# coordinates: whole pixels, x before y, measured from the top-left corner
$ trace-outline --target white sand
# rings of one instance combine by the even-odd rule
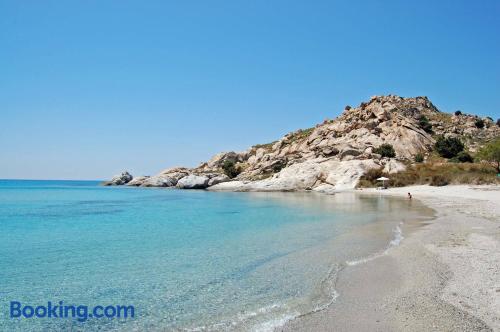
[[[339,277],[336,287],[340,295],[335,303],[323,311],[301,317],[289,322],[278,330],[299,331],[500,331],[500,186],[466,186],[462,185],[441,187],[417,186],[384,190],[363,190],[359,192],[381,195],[392,195],[406,197],[408,192],[436,211],[436,218],[423,227],[404,225],[405,238],[400,245],[379,258],[359,265],[346,267]]]

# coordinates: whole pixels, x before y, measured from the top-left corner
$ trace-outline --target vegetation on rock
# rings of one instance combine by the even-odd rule
[[[272,166],[272,171],[275,173],[277,173],[281,171],[285,166],[284,164],[280,163],[276,163],[276,164]]]
[[[456,156],[464,150],[464,145],[461,140],[455,137],[450,137],[446,138],[443,136],[439,136],[435,144],[435,149],[441,157],[448,158],[452,158]]]
[[[432,133],[432,126],[429,121],[427,117],[423,115],[419,118],[419,125],[424,131],[428,133]]]
[[[457,116],[463,115],[461,114],[463,113],[459,110],[457,110],[457,112],[456,110],[454,114]]]
[[[311,128],[303,129],[299,129],[299,130],[291,134],[289,134],[289,138],[290,142],[294,142],[306,138],[312,133],[315,128],[313,127]]]
[[[395,150],[391,144],[384,143],[377,148],[374,149],[373,152],[382,156],[383,157],[385,157],[392,158],[396,156]]]
[[[235,162],[231,160],[226,160],[223,165],[222,168],[225,174],[230,178],[234,178],[240,174],[241,172],[241,168],[235,165]]]
[[[475,122],[475,126],[480,129],[484,128],[485,122],[484,124],[484,120],[483,120],[479,118],[479,120],[478,118]]]
[[[263,144],[257,144],[252,147],[256,149],[257,149],[261,148],[269,151],[272,150],[273,145],[277,142],[275,141],[272,142]]]
[[[424,160],[424,156],[420,153],[419,153],[415,155],[414,160],[414,161],[418,163],[422,163]]]
[[[467,152],[466,151],[462,151],[458,153],[456,157],[452,158],[452,161],[458,161],[456,162],[467,163],[465,162],[471,163],[474,161],[472,156]]]
[[[459,153],[457,156],[458,160],[463,163],[465,162],[469,163],[473,163],[474,161],[474,159],[472,155],[471,156],[469,152],[464,152],[466,151]]]

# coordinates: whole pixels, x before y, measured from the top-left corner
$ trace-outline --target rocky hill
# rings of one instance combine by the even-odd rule
[[[405,98],[397,96],[376,96],[354,108],[347,106],[342,114],[334,120],[327,120],[313,128],[293,132],[272,143],[256,145],[243,152],[224,152],[216,155],[208,161],[193,169],[183,168],[173,168],[165,170],[154,176],[133,178],[131,181],[128,173],[116,177],[104,184],[111,185],[125,183],[132,186],[147,186],[189,188],[208,188],[212,190],[269,191],[312,190],[327,192],[353,188],[361,176],[369,169],[380,168],[389,174],[405,170],[405,164],[412,160],[417,153],[425,155],[432,151],[437,136],[458,136],[472,153],[485,142],[500,136],[500,127],[495,124],[492,119],[458,113],[453,115],[441,112],[425,97]],[[382,157],[376,150],[383,144],[391,144],[395,152],[395,158]]]

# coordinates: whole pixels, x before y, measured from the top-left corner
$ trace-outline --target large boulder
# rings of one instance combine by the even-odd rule
[[[192,174],[187,176],[180,179],[177,183],[177,187],[181,189],[203,189],[208,187],[209,177],[202,175],[196,175]]]
[[[297,163],[283,169],[272,177],[264,180],[249,182],[234,181],[215,185],[208,189],[215,190],[255,191],[291,191],[311,188],[317,181],[321,173],[321,166],[317,162],[311,161],[309,162]]]
[[[390,160],[387,160],[383,169],[383,172],[388,174],[392,174],[404,171],[406,170],[406,166],[403,163],[393,159],[388,159]]]
[[[127,184],[129,182],[133,179],[133,176],[129,173],[126,171],[125,171],[120,174],[116,175],[109,181],[103,182],[102,184],[106,186],[121,185]]]
[[[190,172],[191,171],[187,168],[181,167],[172,167],[174,168],[170,168],[166,169],[159,173],[161,175],[166,175],[170,177],[175,179],[175,181],[177,181],[181,178],[189,174]]]
[[[380,167],[380,165],[372,159],[343,161],[335,160],[324,160],[318,159],[294,164],[283,169],[277,174],[267,179],[256,181],[234,181],[218,184],[209,188],[209,190],[250,191],[284,191],[307,190],[312,189],[319,192],[330,193],[338,191],[349,190],[355,188],[360,178],[367,170]]]
[[[252,183],[248,181],[239,181],[235,180],[237,181],[230,181],[221,183],[208,187],[208,190],[219,191],[247,191],[252,190],[246,186]]]
[[[218,175],[214,177],[211,177],[208,182],[208,186],[210,186],[217,185],[217,184],[230,181],[230,179],[227,175],[223,174],[222,175]]]
[[[358,183],[361,176],[365,174],[368,170],[381,167],[378,163],[372,159],[367,159],[365,160],[356,160],[342,161],[330,160],[322,164],[323,171],[322,182],[329,184],[334,186],[336,191],[340,191],[354,189]]]
[[[139,176],[134,178],[125,185],[129,186],[140,186],[150,177],[148,176]]]
[[[171,187],[176,185],[177,181],[176,179],[167,175],[160,174],[158,175],[152,176],[145,180],[141,185],[143,187]]]
[[[147,187],[171,187],[175,186],[180,179],[188,175],[189,175],[189,169],[181,167],[175,167],[173,168],[169,168],[164,170],[158,174],[150,177],[143,182],[140,186]]]
[[[348,156],[352,156],[354,157],[358,156],[362,154],[362,152],[356,149],[348,147],[345,147],[340,153],[339,157],[342,159],[343,159]]]
[[[335,186],[328,184],[321,184],[313,189],[313,191],[326,194],[333,194],[337,192]]]

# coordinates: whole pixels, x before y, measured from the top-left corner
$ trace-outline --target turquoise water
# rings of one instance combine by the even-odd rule
[[[343,195],[328,196],[303,193],[226,193],[117,187],[100,187],[96,181],[8,181],[0,181],[0,331],[111,330],[161,330],[267,330],[298,314],[316,309],[333,301],[336,294],[333,285],[336,273],[345,265],[345,261],[363,257],[384,249],[391,240],[403,214],[410,220],[423,212],[418,203],[373,196]],[[127,319],[92,319],[82,322],[72,319],[36,318],[8,318],[9,302],[14,300],[33,305],[62,301],[66,304],[100,305],[121,304],[135,306],[135,317]]]

